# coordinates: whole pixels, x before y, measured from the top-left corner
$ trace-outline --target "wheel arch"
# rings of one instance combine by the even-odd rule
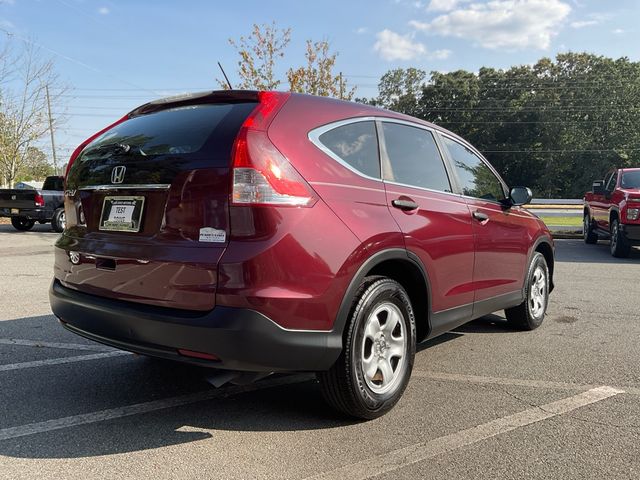
[[[620,220],[620,214],[617,208],[611,208],[609,214],[609,225],[611,225],[611,224],[614,219],[618,219],[619,222]]]
[[[531,256],[536,252],[541,253],[544,257],[548,267],[550,279],[549,292],[553,291],[554,285],[554,280],[553,282],[554,275],[555,261],[554,250],[551,242],[549,238],[545,237],[541,237],[535,244]]]
[[[375,253],[364,262],[353,277],[344,295],[335,321],[333,330],[343,334],[353,304],[354,298],[360,285],[367,276],[378,275],[388,277],[400,283],[407,292],[411,301],[416,321],[417,341],[425,339],[431,330],[430,319],[431,292],[429,280],[424,267],[418,257],[402,248],[392,248]]]

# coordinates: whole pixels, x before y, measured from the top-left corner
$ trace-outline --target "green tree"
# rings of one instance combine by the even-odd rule
[[[348,88],[345,80],[341,74],[335,75],[333,71],[336,63],[337,53],[331,53],[329,44],[326,40],[316,42],[307,39],[306,46],[305,57],[307,61],[306,66],[288,70],[287,74],[290,90],[293,92],[333,97],[341,99],[351,100],[355,93],[355,88]]]
[[[30,145],[25,152],[24,161],[19,170],[16,179],[17,181],[32,180],[42,181],[48,176],[54,174],[53,166],[49,163],[46,155],[43,151],[36,147]]]
[[[274,23],[260,25],[254,24],[251,34],[247,37],[241,36],[239,40],[229,39],[230,44],[235,48],[239,56],[237,73],[241,80],[237,88],[256,90],[278,90],[282,83],[277,74],[278,62],[284,58],[286,50],[291,40],[291,28],[281,29]],[[305,65],[297,68],[289,68],[286,72],[286,77],[290,91],[351,100],[355,93],[355,88],[350,88],[342,74],[335,72],[337,52],[332,52],[328,40],[318,41],[306,40]],[[218,79],[219,85],[223,88],[229,88],[228,84]]]
[[[373,103],[384,108],[412,115],[418,114],[418,106],[422,93],[422,89],[426,76],[426,72],[422,70],[411,67],[406,69],[399,68],[389,71],[382,76],[378,85],[379,94]]]
[[[511,185],[526,185],[532,187],[536,196],[580,198],[593,181],[611,167],[640,165],[640,133],[636,127],[640,122],[640,63],[621,58],[616,60],[587,53],[563,53],[554,59],[543,58],[531,66],[518,66],[505,70],[482,68],[477,72],[458,71],[447,73],[432,72],[420,95],[416,116],[438,124],[459,134],[480,149]],[[396,109],[405,113],[412,113],[406,106],[398,104]]]
[[[271,24],[254,24],[251,33],[247,36],[242,36],[237,40],[230,38],[229,43],[237,52],[240,58],[237,63],[238,67],[238,74],[241,80],[240,84],[235,88],[244,89],[269,90],[277,90],[281,83],[277,78],[275,71],[277,60],[282,58],[291,38],[291,28],[279,29],[273,21]],[[228,88],[227,83],[217,79],[222,88]]]

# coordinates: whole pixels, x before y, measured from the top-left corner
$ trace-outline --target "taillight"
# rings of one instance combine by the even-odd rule
[[[73,163],[77,158],[85,147],[95,139],[102,134],[108,130],[121,123],[129,119],[129,113],[115,122],[106,127],[88,138],[83,142],[75,149],[71,155],[66,169],[65,176],[65,182],[71,167]]]
[[[45,206],[45,202],[43,197],[40,193],[36,193],[34,199],[36,208],[37,207],[43,207]]]
[[[243,124],[235,141],[233,150],[232,179],[232,203],[238,205],[272,205],[309,207],[315,204],[316,196],[308,184],[270,140],[267,134],[267,129],[271,121],[291,94],[272,92],[259,92],[259,104]]]

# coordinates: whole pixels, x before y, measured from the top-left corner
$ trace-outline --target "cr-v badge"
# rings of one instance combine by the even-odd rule
[[[126,168],[125,166],[116,166],[112,171],[111,178],[111,182],[114,184],[119,184],[123,182],[125,176]]]

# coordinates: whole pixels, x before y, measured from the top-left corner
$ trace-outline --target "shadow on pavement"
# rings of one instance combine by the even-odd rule
[[[312,375],[298,382],[225,396],[226,385],[219,388],[221,397],[176,407],[19,437],[0,440],[0,455],[22,458],[72,458],[108,455],[152,449],[215,437],[219,431],[275,432],[326,429],[358,423],[331,410],[323,401],[320,390]],[[0,430],[35,423],[213,390],[206,378],[211,369],[131,355],[58,365],[0,372]],[[0,322],[0,338],[15,338],[74,343],[88,343],[79,337],[48,338],[46,334],[51,328],[52,316],[41,316]],[[52,349],[50,358],[61,357]],[[96,352],[77,351],[77,356]]]
[[[59,235],[59,233],[53,231],[50,223],[42,224],[36,223],[32,229],[24,232],[16,230],[11,224],[0,224],[0,233],[12,233],[18,235],[24,235],[32,233],[50,233],[53,235]]]
[[[270,387],[226,396],[229,385],[220,387],[221,396],[217,398],[160,410],[53,430],[0,441],[0,455],[19,458],[52,459],[90,457],[142,451],[207,439],[219,442],[219,449],[241,448],[241,445],[227,445],[225,432],[290,432],[337,428],[358,423],[335,412],[325,404],[316,380],[310,375],[295,383]],[[43,367],[0,372],[0,430],[8,428],[106,410],[213,390],[205,378],[211,373],[210,369],[131,355]],[[73,343],[90,343],[63,330],[50,315],[0,322],[0,338],[16,338]],[[466,333],[501,333],[509,331],[503,318],[496,315],[490,315],[418,345],[418,352],[460,338]],[[53,349],[50,358],[61,357]],[[78,355],[92,353],[77,351]]]
[[[556,240],[556,262],[590,263],[617,264],[624,264],[637,263],[640,259],[640,248],[632,247],[629,258],[616,258],[610,255],[610,246],[609,241],[600,241],[594,245],[585,244],[583,240]]]

